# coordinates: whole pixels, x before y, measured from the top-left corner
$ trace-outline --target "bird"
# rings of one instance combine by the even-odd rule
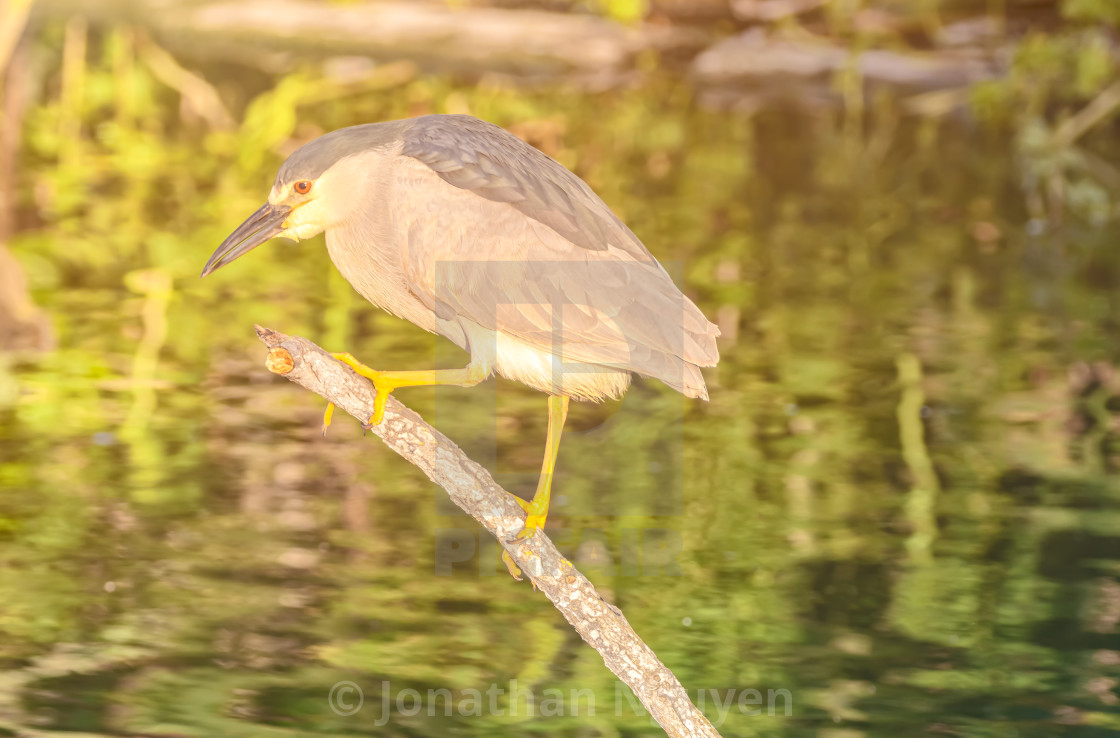
[[[281,166],[265,203],[226,238],[205,263],[203,277],[277,236],[300,242],[324,232],[328,255],[346,280],[371,304],[447,339],[469,353],[469,363],[461,369],[374,370],[347,352],[331,354],[375,385],[375,405],[366,429],[382,423],[388,395],[401,387],[434,385],[473,386],[496,374],[546,393],[549,417],[541,475],[531,501],[514,496],[527,515],[517,539],[526,539],[545,527],[560,441],[571,400],[596,402],[619,398],[629,389],[633,374],[655,378],[688,397],[709,400],[701,367],[717,366],[719,329],[684,295],[654,256],[586,182],[552,158],[497,125],[463,114],[434,114],[401,120],[357,125],[329,132],[297,148]],[[521,573],[505,551],[502,556],[515,579]],[[330,424],[333,405],[327,405],[323,430]]]

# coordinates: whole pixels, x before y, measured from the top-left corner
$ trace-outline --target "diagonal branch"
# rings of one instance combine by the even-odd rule
[[[676,677],[635,633],[619,609],[605,601],[586,578],[562,556],[542,530],[527,540],[517,541],[514,536],[523,528],[524,512],[484,468],[469,458],[450,440],[394,398],[389,398],[383,422],[372,430],[387,446],[423,471],[431,480],[446,490],[453,502],[480,522],[510,554],[521,569],[563,615],[584,640],[599,652],[608,668],[634,691],[639,700],[670,737],[714,738],[720,736],[704,715],[693,705]],[[371,415],[375,393],[372,385],[312,342],[257,326],[257,334],[270,349],[267,367],[332,402],[340,409],[364,421]]]

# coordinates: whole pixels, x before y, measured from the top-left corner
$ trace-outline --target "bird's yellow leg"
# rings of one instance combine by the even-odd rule
[[[487,373],[484,368],[473,365],[459,369],[406,371],[381,371],[375,370],[361,363],[349,353],[333,353],[333,357],[351,367],[355,372],[371,381],[376,389],[374,412],[366,426],[372,427],[381,423],[388,397],[396,388],[415,386],[450,385],[467,387],[476,385],[486,378]],[[325,425],[329,425],[329,419],[332,409],[328,408],[327,415],[324,419]]]
[[[545,526],[550,500],[550,494],[561,437],[569,406],[570,397],[558,395],[549,395],[549,419],[545,454],[537,489],[531,502],[514,496],[515,501],[526,511],[527,515],[524,527],[517,536],[518,540],[530,537],[538,530]],[[521,572],[507,552],[503,550],[502,559],[511,575],[520,580]]]
[[[527,516],[524,529],[518,535],[519,539],[532,536],[536,530],[543,528],[546,521],[550,499],[550,493],[561,437],[569,406],[569,397],[560,395],[549,395],[549,424],[547,434],[546,447],[541,473],[536,491],[532,500],[528,502],[517,498],[518,503],[526,510]]]

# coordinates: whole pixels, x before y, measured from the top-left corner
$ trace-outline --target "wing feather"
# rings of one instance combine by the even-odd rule
[[[715,338],[719,331],[680,290],[639,240],[579,178],[548,157],[499,128],[463,115],[421,118],[405,133],[397,195],[413,205],[401,215],[408,240],[402,267],[411,291],[445,320],[458,315],[492,330],[499,330],[539,349],[560,350],[566,360],[612,366],[656,377],[689,396],[707,397],[698,366],[714,366],[718,360]]]
[[[418,118],[403,134],[401,154],[423,162],[450,184],[470,191],[489,200],[509,203],[528,217],[548,226],[580,248],[595,251],[605,250],[611,245],[652,261],[652,256],[630,230],[582,180],[553,159],[499,127],[467,115],[432,115]]]

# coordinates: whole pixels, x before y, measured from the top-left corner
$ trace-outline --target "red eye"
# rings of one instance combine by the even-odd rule
[[[294,188],[297,193],[302,194],[307,194],[310,190],[313,184],[309,181],[299,181],[294,184]]]

